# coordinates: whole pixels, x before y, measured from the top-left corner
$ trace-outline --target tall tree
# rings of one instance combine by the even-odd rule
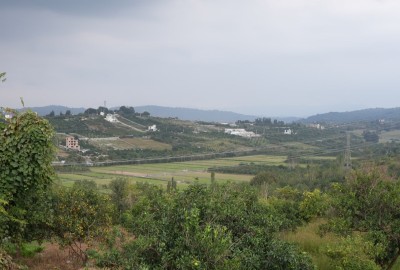
[[[118,178],[110,182],[109,186],[111,190],[111,200],[114,204],[118,212],[118,218],[120,218],[123,212],[124,212],[130,208],[131,204],[129,198],[130,193],[128,180],[125,178]]]
[[[130,107],[122,106],[120,107],[118,112],[122,114],[129,115],[131,115],[135,113],[135,111],[133,107]]]

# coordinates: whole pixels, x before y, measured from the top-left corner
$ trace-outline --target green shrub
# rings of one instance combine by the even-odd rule
[[[121,250],[113,249],[97,257],[97,265],[103,267],[130,269],[281,269],[313,269],[311,260],[306,254],[302,253],[294,246],[277,239],[274,233],[283,228],[282,223],[287,223],[282,215],[278,215],[274,206],[258,201],[258,190],[248,185],[236,184],[214,185],[208,187],[204,185],[195,184],[180,192],[167,192],[156,186],[144,185],[137,187],[142,192],[132,209],[122,216],[123,224],[137,239],[124,245]]]
[[[38,253],[42,252],[44,249],[44,247],[40,245],[38,245],[34,243],[25,243],[21,245],[20,252],[23,257],[32,257]]]

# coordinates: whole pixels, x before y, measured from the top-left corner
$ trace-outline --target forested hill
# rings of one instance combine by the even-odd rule
[[[317,122],[334,123],[340,124],[361,121],[374,121],[382,119],[389,120],[400,120],[400,107],[395,108],[391,108],[387,109],[383,108],[375,108],[359,110],[347,112],[332,112],[321,114],[314,115],[300,121],[300,122],[309,123]]]
[[[164,118],[169,117],[176,117],[182,120],[186,120],[195,121],[197,120],[213,122],[234,122],[238,120],[247,120],[254,121],[258,116],[240,114],[234,112],[214,110],[204,110],[188,108],[178,108],[151,105],[147,106],[139,106],[135,107],[136,112],[141,112],[148,111],[151,115]]]

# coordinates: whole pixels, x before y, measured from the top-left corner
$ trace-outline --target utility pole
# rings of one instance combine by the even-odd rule
[[[346,147],[345,154],[344,165],[346,169],[350,169],[351,167],[351,158],[350,141],[351,137],[349,132],[346,132]]]

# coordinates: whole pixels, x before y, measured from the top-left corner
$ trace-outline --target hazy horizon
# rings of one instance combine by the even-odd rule
[[[374,109],[394,109],[400,107],[392,107],[388,108],[378,107],[364,108],[351,110],[341,111],[331,111],[319,112],[314,114],[306,115],[274,115],[258,114],[254,114],[243,112],[231,110],[212,109],[203,109],[191,107],[175,106],[177,107],[171,106],[164,106],[152,104],[144,105],[137,105],[137,106],[129,104],[121,104],[113,107],[106,106],[110,109],[118,108],[121,106],[131,106],[135,108],[147,107],[152,106],[159,107],[163,107],[169,109],[182,109],[210,111],[215,111],[235,113],[243,115],[253,116],[260,117],[281,118],[306,118],[317,115],[321,114],[332,113],[341,113],[352,112],[361,110]],[[20,106],[15,108],[19,110],[26,108],[40,108],[50,106],[59,106],[68,108],[73,109],[84,109],[93,108],[97,109],[100,106],[104,106],[104,104],[97,106],[92,107],[88,106],[71,106],[59,104],[52,104],[40,106],[29,106],[21,107],[21,103]]]
[[[336,0],[240,1],[215,0],[181,1],[177,0],[159,1],[120,1],[116,3],[103,0],[58,2],[47,0],[15,0],[3,2],[0,12],[0,23],[3,27],[0,45],[0,72],[7,72],[7,81],[0,84],[0,106],[20,107],[20,97],[24,97],[25,105],[31,107],[59,104],[74,107],[99,107],[106,101],[109,107],[124,105],[155,104],[159,106],[228,111],[251,115],[304,117],[320,113],[350,111],[369,108],[396,108],[400,99],[400,2],[393,0]]]

